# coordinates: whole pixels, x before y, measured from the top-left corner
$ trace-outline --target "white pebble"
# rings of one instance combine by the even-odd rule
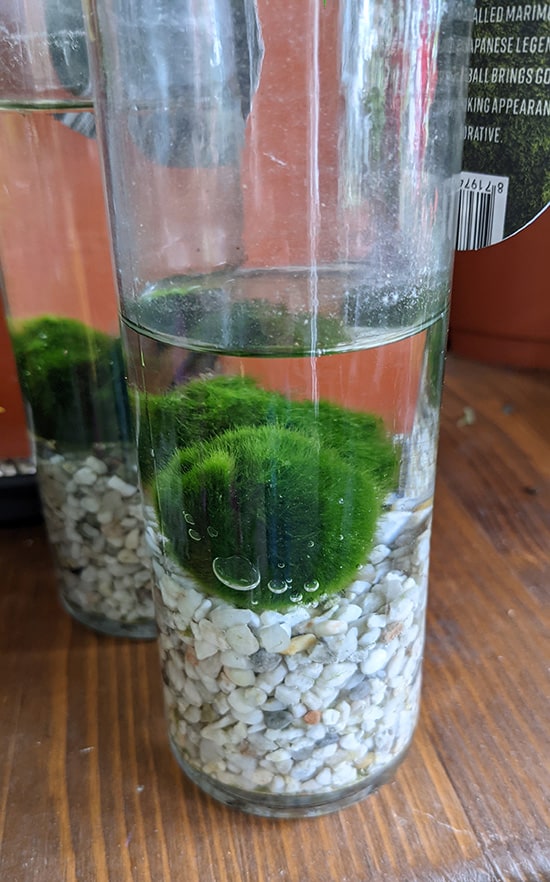
[[[285,616],[281,613],[274,610],[267,610],[262,612],[260,616],[260,621],[262,626],[268,626],[274,624],[278,624],[285,621]]]
[[[199,622],[191,621],[191,628],[196,640],[196,644],[195,648],[197,652],[197,657],[199,657],[198,651],[202,642],[205,642],[214,646],[220,650],[226,650],[228,645],[224,636],[218,629],[216,629],[208,619],[202,618]]]
[[[273,773],[266,769],[262,768],[258,768],[252,773],[251,778],[252,782],[255,786],[259,786],[263,787],[267,786],[272,782],[273,778]]]
[[[97,476],[89,467],[83,465],[74,475],[74,481],[78,484],[86,486],[91,486],[96,482]]]
[[[367,620],[367,624],[369,629],[380,628],[384,628],[387,623],[387,616],[380,614],[375,614],[370,615]]]
[[[344,786],[353,782],[357,777],[357,770],[349,763],[341,763],[335,767],[332,772],[332,782],[333,786]]]
[[[404,591],[404,587],[403,583],[399,578],[392,577],[391,572],[383,581],[380,587],[384,592],[388,601],[396,600]]]
[[[195,649],[195,653],[198,660],[201,661],[215,655],[218,651],[218,647],[216,645],[205,640],[201,640],[196,642]]]
[[[128,498],[134,495],[137,491],[137,485],[132,485],[124,481],[116,475],[112,475],[107,482],[107,486],[120,494],[123,498]],[[76,481],[76,474],[75,479]]]
[[[350,679],[352,675],[356,672],[357,668],[356,664],[351,662],[340,662],[326,665],[322,673],[317,682],[318,684],[325,683],[334,689],[339,688]]]
[[[210,724],[203,727],[201,731],[201,737],[204,739],[210,740],[219,745],[223,745],[227,739],[227,734],[223,731],[223,727],[218,724],[222,722],[222,719],[216,724]],[[224,718],[225,725],[227,725],[231,722],[231,718]]]
[[[405,632],[402,637],[402,641],[404,645],[408,645],[414,642],[417,638],[419,634],[420,630],[419,625],[414,622]]]
[[[322,709],[324,705],[324,701],[322,696],[313,691],[306,691],[302,696],[302,702],[306,705],[307,709],[316,711]]]
[[[322,712],[322,721],[325,726],[333,726],[337,724],[340,718],[340,712],[333,708],[328,708]]]
[[[267,652],[282,652],[287,649],[290,643],[290,631],[281,624],[274,624],[259,628],[258,637],[261,645]]]
[[[233,714],[236,719],[247,724],[247,726],[254,726],[263,722],[263,713],[261,709],[257,708],[248,708],[248,712],[233,709]]]
[[[362,746],[353,733],[348,733],[340,738],[340,746],[345,750],[351,751],[355,752]]]
[[[338,620],[327,620],[329,621],[314,622],[312,629],[316,636],[333,636],[342,634],[346,632],[348,628],[347,622]]]
[[[125,547],[130,550],[136,551],[139,545],[140,541],[140,531],[137,527],[129,531],[126,537],[125,542]]]
[[[310,740],[314,741],[318,741],[325,737],[326,733],[326,728],[323,724],[319,723],[314,725],[309,726],[308,731],[308,736]]]
[[[248,669],[244,669],[225,667],[224,672],[231,682],[240,687],[253,686],[255,682],[255,676],[253,671]]]
[[[203,599],[203,595],[196,591],[190,588],[183,591],[170,577],[166,576],[167,581],[161,580],[159,584],[164,599],[164,585],[171,585],[168,596],[171,598],[177,597],[177,607],[179,615],[189,623],[195,611],[200,605]]]
[[[203,700],[194,682],[187,678],[183,684],[183,693],[188,702],[193,705],[199,707],[203,704]]]
[[[135,552],[125,547],[120,550],[117,556],[117,558],[121,564],[138,564],[141,562]]]
[[[250,629],[247,625],[238,625],[230,628],[225,632],[225,636],[227,643],[232,650],[245,656],[249,656],[257,652],[260,647],[258,641]]]
[[[249,669],[251,664],[248,656],[243,656],[229,649],[222,652],[220,658],[221,663],[223,666],[232,668]]]
[[[353,627],[345,634],[335,637],[331,640],[330,647],[331,651],[335,654],[337,660],[342,661],[354,654],[357,648],[357,628]]]
[[[276,668],[270,671],[263,672],[256,677],[256,681],[257,685],[267,689],[269,691],[281,683],[285,678],[287,674],[287,669],[283,664],[279,664]]]
[[[220,606],[211,611],[209,617],[214,626],[220,630],[224,630],[231,627],[242,624],[246,625],[250,622],[252,615],[252,611],[245,609],[237,609],[226,606]]]
[[[393,678],[399,675],[403,666],[405,659],[405,651],[403,647],[400,647],[394,655],[389,662],[386,670],[388,677]]]
[[[200,665],[198,666],[201,676],[204,674],[208,677],[216,678],[220,673],[222,665],[219,653],[214,656],[210,656],[206,659],[200,661]]]
[[[206,617],[210,611],[212,607],[212,601],[208,598],[204,598],[199,606],[193,614],[193,619],[197,622]]]
[[[389,512],[382,517],[378,523],[377,536],[378,542],[384,545],[391,545],[403,530],[411,518],[411,513],[407,511],[399,511],[395,510]]]
[[[260,688],[253,686],[243,690],[247,704],[251,707],[258,707],[264,704],[267,698],[266,692]]]
[[[325,768],[316,776],[315,781],[319,787],[323,788],[323,789],[327,787],[331,784],[332,776],[330,769]]]
[[[379,544],[372,549],[370,556],[370,562],[376,566],[383,561],[389,556],[391,550],[387,545],[383,544]]]
[[[292,759],[288,751],[282,748],[280,748],[266,755],[266,760],[276,763],[281,763]]]
[[[299,669],[288,674],[285,679],[285,685],[290,687],[299,689],[301,694],[311,689],[314,684],[314,680],[302,674]]]
[[[114,516],[113,511],[107,510],[105,511],[100,511],[97,515],[97,521],[102,525],[106,525],[112,522]]]
[[[300,670],[303,675],[311,678],[315,680],[320,676],[323,670],[323,665],[318,662],[311,662],[300,666]]]
[[[409,614],[413,611],[414,605],[411,599],[407,597],[395,601],[390,604],[389,617],[390,621],[402,621],[406,619]]]
[[[284,778],[280,775],[275,775],[271,784],[271,792],[276,793],[282,793],[286,788],[286,784]]]
[[[100,506],[100,502],[96,497],[92,496],[87,496],[82,498],[81,503],[82,508],[89,513],[96,514],[99,510]]]
[[[339,620],[345,622],[350,623],[354,621],[361,617],[362,613],[362,608],[356,604],[350,603],[341,608],[338,614]]]
[[[189,705],[185,712],[185,717],[186,721],[192,724],[195,724],[199,722],[201,718],[201,712],[199,707],[193,705]]]
[[[108,469],[105,463],[101,460],[94,456],[90,456],[86,458],[84,465],[90,469],[98,475],[104,475],[107,473]]]
[[[253,708],[253,707],[247,697],[246,690],[241,687],[236,688],[229,694],[227,699],[230,706],[236,711],[242,714],[248,714]]]
[[[301,698],[301,693],[299,689],[295,688],[290,688],[283,683],[276,687],[274,696],[286,706],[291,706],[299,703]]]
[[[369,589],[372,579],[367,580],[363,580],[358,580],[353,583],[350,588],[350,592],[356,597],[360,597]],[[374,567],[371,567],[372,571],[372,577],[374,577]]]
[[[359,645],[363,647],[376,643],[380,637],[381,633],[381,627],[377,627],[375,628],[371,628],[366,632],[362,636],[359,640]]]
[[[385,649],[381,647],[378,647],[373,650],[361,664],[361,670],[366,675],[373,674],[383,668],[387,660],[387,653]]]

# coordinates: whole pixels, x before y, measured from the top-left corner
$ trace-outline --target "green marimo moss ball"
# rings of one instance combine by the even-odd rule
[[[10,322],[10,329],[18,372],[23,393],[31,408],[35,433],[40,437],[73,446],[86,445],[95,442],[110,442],[131,439],[130,414],[124,376],[124,369],[120,340],[100,332],[76,320],[48,315],[27,320]]]
[[[375,415],[350,410],[324,400],[318,402],[290,400],[280,393],[262,389],[250,378],[235,376],[216,376],[192,380],[184,387],[166,395],[143,395],[138,398],[139,416],[138,453],[143,484],[151,484],[155,469],[162,469],[176,449],[213,438],[224,431],[246,426],[277,425],[302,432],[333,448],[356,468],[372,473],[381,490],[390,490],[397,480],[398,457],[395,448],[389,440],[382,420]]]
[[[155,469],[161,469],[168,461],[176,449],[196,442],[208,440],[229,429],[245,426],[261,425],[267,422],[271,411],[275,415],[275,401],[283,396],[273,395],[257,386],[252,380],[239,377],[218,376],[213,378],[192,380],[184,386],[167,395],[141,395],[138,399],[139,416],[138,455],[142,480],[146,485],[153,479]]]
[[[253,599],[258,609],[286,607],[300,600],[309,601],[343,589],[352,580],[371,547],[383,501],[378,484],[369,471],[356,468],[335,449],[321,443],[318,439],[275,424],[228,431],[209,441],[197,443],[177,451],[159,475],[157,487],[157,510],[161,529],[175,558],[205,586],[237,606],[248,607]]]
[[[358,471],[364,471],[371,475],[379,489],[384,494],[393,488],[397,481],[398,464],[399,460],[396,449],[389,439],[381,418],[371,413],[364,413],[347,409],[325,400],[315,403],[309,400],[289,403],[285,398],[286,410],[280,417],[283,424],[288,428],[306,433],[309,436],[317,437],[322,445],[333,448]]]

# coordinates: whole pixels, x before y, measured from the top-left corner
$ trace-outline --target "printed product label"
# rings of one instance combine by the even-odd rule
[[[498,3],[493,0],[477,0],[473,24],[462,174],[461,179],[457,249],[464,250],[486,247],[512,235],[532,221],[550,203],[550,3]]]

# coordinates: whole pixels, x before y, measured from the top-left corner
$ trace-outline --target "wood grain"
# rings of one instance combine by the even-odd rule
[[[0,539],[0,879],[12,882],[341,882],[540,882],[550,881],[548,648],[550,561],[550,376],[511,372],[449,358],[443,406],[421,719],[411,751],[392,782],[358,805],[319,819],[276,821],[246,816],[216,803],[183,778],[166,743],[156,645],[96,636],[70,620],[57,604],[55,578],[42,528],[2,530]]]

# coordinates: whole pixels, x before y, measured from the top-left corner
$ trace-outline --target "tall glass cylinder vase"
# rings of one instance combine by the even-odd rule
[[[260,815],[287,816],[324,813],[361,798],[394,773],[411,741],[418,716],[440,395],[455,220],[471,2],[430,0],[288,0],[283,6],[266,0],[93,0],[91,14],[97,93],[129,376],[138,423],[139,459],[154,566],[156,609],[170,741],[184,772],[216,798]]]
[[[132,416],[126,391],[115,289],[89,78],[83,15],[78,0],[47,0],[31,3],[7,0],[0,9],[0,261],[10,329],[22,389],[28,405],[44,516],[59,575],[60,594],[63,605],[76,619],[104,633],[151,638],[155,633],[149,552],[146,547],[138,481]]]

